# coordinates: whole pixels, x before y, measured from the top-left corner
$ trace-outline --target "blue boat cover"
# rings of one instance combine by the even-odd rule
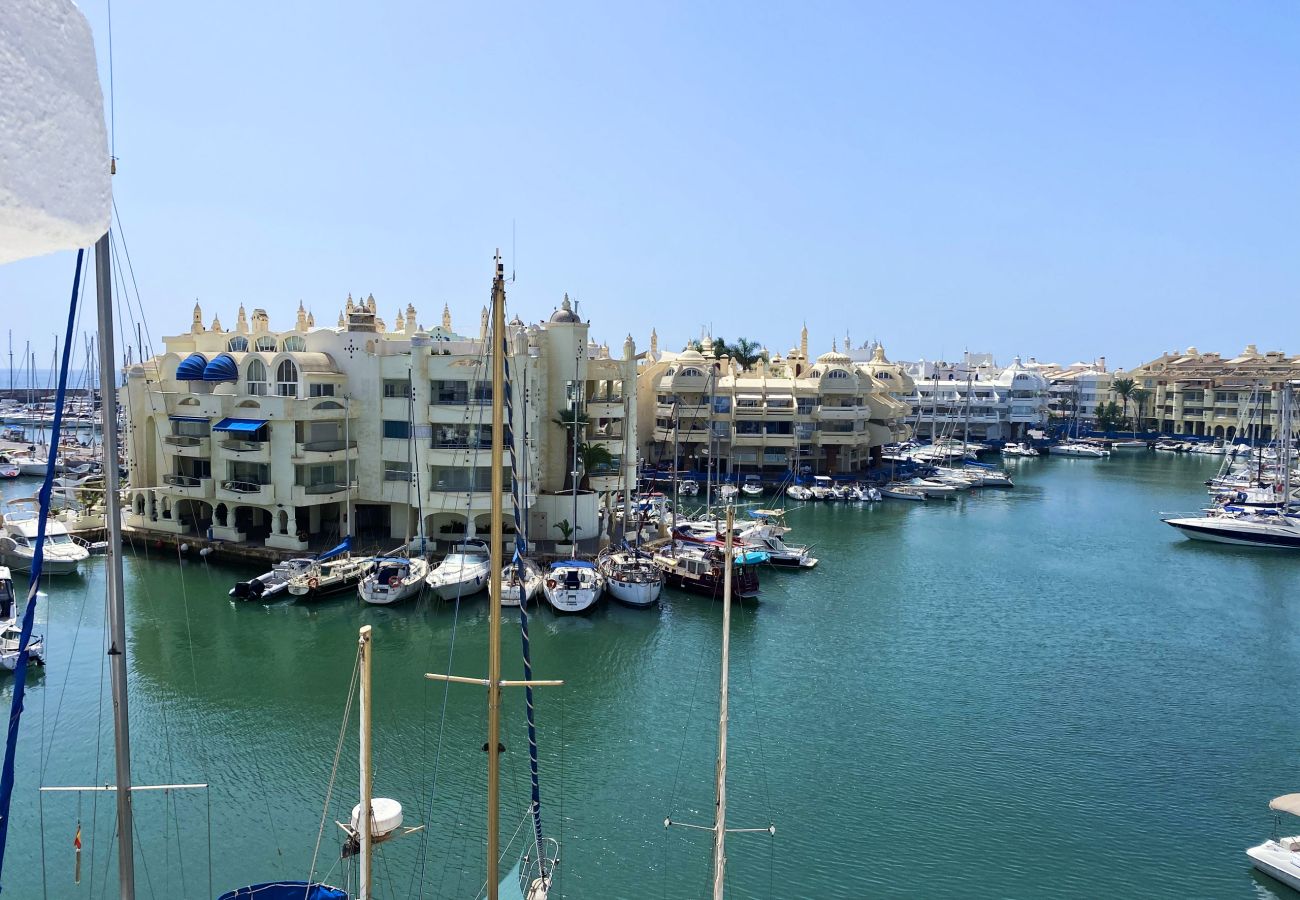
[[[351,536],[347,536],[342,543],[320,555],[316,558],[320,561],[324,561],[332,558],[350,550],[351,548]]]
[[[349,900],[345,891],[324,884],[299,881],[282,881],[280,882],[263,883],[237,889],[220,895],[219,900]]]
[[[204,380],[204,371],[208,363],[206,357],[200,353],[191,353],[178,367],[175,376],[177,380],[193,381]]]
[[[551,564],[551,569],[566,568],[570,567],[577,568],[595,569],[595,565],[589,561],[569,560],[555,562]]]
[[[202,380],[212,382],[231,382],[238,381],[238,367],[236,361],[228,354],[222,353],[207,364],[202,373]]]
[[[254,432],[267,423],[268,420],[236,418],[227,417],[212,427],[212,431],[223,431],[239,433],[249,433]]]

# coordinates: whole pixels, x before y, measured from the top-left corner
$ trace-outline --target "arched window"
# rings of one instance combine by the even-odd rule
[[[227,349],[230,352],[247,352],[249,345],[247,337],[239,335],[231,338],[228,342]]]
[[[829,379],[844,379],[849,377],[849,373],[842,369],[832,369],[825,374],[825,377]]]
[[[677,374],[681,377],[702,377],[704,373],[699,368],[682,368]]]
[[[255,349],[260,352],[275,352],[277,348],[277,343],[274,337],[265,335],[258,338],[254,345]]]
[[[266,365],[262,360],[254,358],[249,364],[246,370],[246,393],[253,395],[264,396],[268,393],[268,382]]]
[[[298,369],[292,360],[285,359],[277,367],[277,386],[276,395],[284,397],[296,397],[298,393]]]
[[[344,406],[336,401],[332,400],[326,400],[312,407],[313,410],[329,410],[344,409]]]
[[[284,338],[281,349],[287,352],[302,352],[306,350],[306,343],[304,337],[297,335],[292,335]]]

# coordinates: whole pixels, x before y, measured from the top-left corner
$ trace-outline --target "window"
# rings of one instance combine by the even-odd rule
[[[717,414],[730,414],[732,406],[732,401],[730,397],[722,396],[715,396],[713,402],[713,412]]]
[[[829,379],[846,379],[850,376],[847,371],[840,369],[833,369],[826,373],[825,377]]]
[[[305,340],[302,336],[292,335],[287,337],[283,340],[281,349],[287,352],[303,352],[307,349]]]
[[[383,463],[384,481],[389,482],[409,482],[411,478],[411,468],[409,462],[385,460]]]
[[[240,335],[230,339],[227,344],[227,350],[230,352],[247,352],[249,345],[247,337]]]
[[[704,372],[698,368],[688,367],[680,370],[677,374],[681,377],[703,377]]]
[[[313,382],[308,385],[309,391],[309,397],[315,398],[318,397],[331,397],[335,396],[335,383],[317,383]]]
[[[207,437],[210,433],[210,423],[206,421],[197,421],[173,420],[172,424],[173,428],[173,435],[195,437]]]
[[[268,387],[267,378],[267,369],[265,364],[262,360],[254,358],[249,364],[246,370],[246,393],[259,396],[266,396]]]
[[[284,397],[298,397],[298,368],[292,360],[282,360],[277,369],[277,395]]]
[[[408,421],[404,420],[383,420],[383,438],[404,439],[409,439],[410,429]]]
[[[275,337],[265,336],[258,337],[254,345],[256,351],[263,352],[275,352],[277,348],[277,343]]]
[[[406,379],[385,379],[383,382],[383,396],[386,398],[400,398],[404,399],[410,396],[410,381]]]

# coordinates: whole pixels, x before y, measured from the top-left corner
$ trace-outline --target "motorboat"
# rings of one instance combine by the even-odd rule
[[[1080,458],[1105,458],[1110,455],[1110,451],[1090,443],[1079,441],[1065,441],[1050,448],[1052,455]]]
[[[426,584],[444,600],[453,600],[470,596],[486,589],[491,573],[490,552],[487,544],[480,540],[466,540],[454,546],[449,554],[427,575]]]
[[[594,563],[587,561],[571,559],[552,563],[546,574],[543,586],[546,599],[558,613],[583,613],[593,608],[605,589],[605,579]]]
[[[1147,449],[1148,445],[1146,441],[1135,439],[1117,440],[1111,442],[1110,447],[1113,450],[1142,450]]]
[[[959,487],[953,484],[932,479],[916,477],[905,484],[923,491],[928,498],[945,498],[952,497],[961,492],[966,487]]]
[[[693,479],[684,479],[678,483],[678,490],[681,495],[686,496],[696,496],[699,492],[699,483]]]
[[[786,496],[797,501],[806,501],[815,499],[811,489],[802,485],[792,484],[785,489]]]
[[[34,501],[11,501],[3,515],[3,525],[0,534],[0,563],[16,571],[30,571],[39,534],[40,522],[37,509],[26,504]],[[89,550],[74,540],[63,523],[55,518],[47,518],[45,524],[44,548],[42,574],[61,575],[76,573],[81,562],[90,556]]]
[[[867,485],[855,485],[851,488],[849,499],[861,502],[878,502],[882,499],[882,495],[879,489],[873,486]]]
[[[647,608],[657,603],[663,586],[664,575],[648,555],[631,548],[617,549],[608,548],[597,557],[597,567],[605,579],[607,591],[613,599],[624,605],[636,608]]]
[[[738,495],[740,490],[735,484],[723,484],[717,486],[716,488],[719,499],[725,501],[734,499]]]
[[[306,572],[317,561],[314,557],[290,559],[275,563],[271,570],[246,581],[238,582],[228,590],[228,596],[240,600],[272,600],[280,597],[287,591],[289,580]]]
[[[928,499],[925,490],[907,483],[891,482],[879,489],[880,494],[885,498],[918,502]]]
[[[1245,851],[1254,868],[1296,890],[1300,890],[1300,836],[1275,837]],[[1280,813],[1287,813],[1293,816],[1300,816],[1300,793],[1293,793],[1274,798],[1269,804],[1270,809]]]
[[[767,554],[769,562],[774,566],[782,568],[809,569],[814,568],[818,563],[818,559],[810,555],[811,548],[807,546],[789,546],[777,535],[764,533],[761,528],[752,526],[741,531],[738,536],[749,547],[755,547]]]
[[[542,587],[543,576],[540,567],[531,560],[524,558],[517,563],[512,561],[503,568],[500,575],[501,583],[501,602],[504,607],[520,607],[520,587],[523,587],[525,602],[532,601]],[[520,578],[519,569],[521,565],[523,570],[523,579]]]
[[[11,463],[0,464],[0,478],[12,479],[16,478],[20,475],[20,471],[19,467]]]
[[[813,484],[810,489],[811,493],[813,499],[820,500],[828,499],[834,485],[833,481],[829,476],[821,475],[813,477]]]
[[[1164,523],[1176,528],[1190,539],[1227,544],[1296,550],[1300,550],[1300,521],[1295,516],[1283,514],[1279,510],[1263,509],[1247,509],[1240,507],[1229,506],[1208,512],[1205,516],[1165,518]]]
[[[668,585],[714,597],[721,597],[724,585],[725,553],[723,541],[715,541],[710,544],[693,544],[676,541],[667,542],[655,548],[652,557],[655,564],[663,572]],[[732,587],[734,596],[746,599],[758,598],[760,590],[757,565],[767,561],[767,554],[756,549],[733,549]]]
[[[429,568],[427,560],[419,556],[405,557],[375,557],[373,570],[362,579],[358,586],[358,593],[362,600],[372,605],[392,605],[419,595],[424,587]]]
[[[1001,455],[1005,457],[1022,458],[1035,458],[1039,456],[1039,451],[1027,443],[1022,442],[1020,443],[1010,443],[1004,446],[1001,451]]]
[[[747,475],[740,489],[743,494],[750,497],[757,497],[763,495],[764,489],[758,476],[754,475]]]
[[[290,595],[300,602],[310,602],[355,588],[374,567],[374,558],[345,555],[327,560],[316,560],[303,572],[291,578],[286,589]]]
[[[14,671],[17,667],[21,634],[21,625],[16,616],[16,596],[11,574],[8,568],[0,566],[0,667],[7,671]],[[43,636],[33,633],[29,639],[28,647],[29,661],[38,665],[43,665]]]

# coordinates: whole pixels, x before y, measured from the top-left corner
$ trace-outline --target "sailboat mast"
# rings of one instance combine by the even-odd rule
[[[105,509],[108,572],[107,591],[109,646],[108,650],[114,719],[118,862],[120,895],[123,900],[134,900],[134,839],[130,754],[121,520],[119,491],[117,393],[113,369],[114,327],[112,305],[109,236],[106,232],[95,245],[99,348],[99,366],[102,394]]]
[[[488,737],[487,877],[486,882],[488,900],[497,900],[498,892],[500,759],[498,754],[500,723],[501,670],[501,613],[502,525],[504,415],[503,409],[505,389],[503,336],[505,332],[504,307],[505,298],[503,265],[498,251],[496,258],[496,271],[493,285],[491,321],[492,403],[490,566],[489,590],[490,598],[488,670]],[[574,434],[576,439],[578,405],[574,402]]]
[[[367,625],[360,628],[359,637],[360,696],[359,703],[359,783],[360,790],[359,819],[357,826],[359,838],[359,883],[358,900],[372,900],[372,841],[373,837],[372,816],[372,778],[371,723],[372,701],[371,689],[372,661],[370,652],[371,626]]]
[[[725,900],[725,878],[726,792],[729,674],[729,650],[732,586],[734,507],[727,505],[726,523],[721,656],[720,701],[717,766],[716,767],[716,807],[715,820],[713,900]]]

